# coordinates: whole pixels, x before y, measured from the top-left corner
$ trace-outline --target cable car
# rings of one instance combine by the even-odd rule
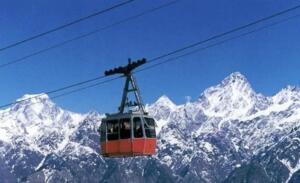
[[[99,128],[100,138],[101,154],[105,157],[122,157],[145,156],[150,156],[155,154],[156,146],[156,135],[155,128],[156,124],[154,118],[148,115],[144,108],[140,94],[140,92],[137,86],[135,79],[132,74],[132,71],[137,67],[147,62],[146,59],[144,59],[134,62],[129,61],[128,65],[123,67],[119,67],[111,70],[105,71],[105,75],[107,76],[115,74],[123,74],[126,78],[125,86],[123,91],[123,95],[120,107],[118,113],[112,114],[106,114],[106,117],[102,119],[101,124]],[[134,93],[135,101],[133,102],[128,100],[128,96],[130,92]]]

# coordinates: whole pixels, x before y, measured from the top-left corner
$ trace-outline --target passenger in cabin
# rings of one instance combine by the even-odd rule
[[[130,122],[126,120],[125,120],[121,122],[121,131],[120,129],[121,134],[120,134],[122,139],[125,139],[130,138],[131,134],[130,136]]]
[[[130,124],[127,120],[125,123],[124,121],[124,126],[126,130],[130,130]]]
[[[137,126],[136,131],[136,137],[142,137],[143,135],[142,136],[142,131],[141,126]]]
[[[136,124],[135,128],[135,132],[134,130],[135,137],[139,138],[142,137],[143,137],[142,128],[140,123],[136,123],[135,126]]]

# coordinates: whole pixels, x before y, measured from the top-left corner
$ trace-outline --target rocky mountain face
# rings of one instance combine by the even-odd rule
[[[272,97],[264,96],[255,92],[245,77],[239,73],[233,73],[220,83],[205,90],[196,101],[191,102],[181,105],[174,104],[167,96],[163,96],[154,103],[146,106],[147,111],[156,119],[158,136],[157,155],[150,157],[140,157],[121,159],[103,158],[99,153],[99,137],[97,129],[101,122],[102,115],[96,112],[91,112],[87,114],[79,114],[64,110],[53,103],[47,95],[40,95],[36,98],[24,101],[24,99],[32,97],[32,95],[26,95],[16,104],[0,112],[0,182],[147,182],[288,182],[300,182],[300,89],[288,86]]]

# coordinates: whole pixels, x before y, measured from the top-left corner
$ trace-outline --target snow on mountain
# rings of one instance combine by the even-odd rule
[[[39,95],[25,95],[17,101],[21,101],[20,103],[16,103],[10,108],[0,113],[1,118],[0,129],[6,133],[1,133],[0,139],[7,143],[14,144],[16,138],[26,144],[28,144],[26,148],[34,150],[45,155],[54,150],[59,151],[68,141],[69,136],[75,130],[79,123],[86,116],[63,110],[58,107],[51,101],[47,95],[43,94]]]
[[[74,113],[63,109],[54,104],[46,94],[26,95],[19,99],[20,102],[0,112],[0,162],[4,162],[0,166],[5,175],[0,173],[0,177],[11,182],[23,181],[34,182],[134,182],[218,182],[238,180],[250,166],[256,167],[263,170],[265,165],[274,164],[280,164],[285,172],[280,180],[294,180],[298,169],[298,158],[288,158],[299,156],[300,144],[295,143],[291,146],[283,146],[286,139],[294,139],[286,143],[297,141],[298,133],[293,133],[292,138],[288,135],[292,132],[298,131],[300,119],[300,89],[289,85],[274,96],[264,96],[254,91],[245,76],[238,72],[234,72],[223,80],[220,84],[210,87],[203,92],[197,100],[180,105],[176,105],[165,94],[152,104],[146,105],[146,110],[156,119],[158,136],[157,155],[150,158],[146,157],[119,159],[102,158],[99,154],[99,137],[97,130],[101,122],[102,115],[96,112],[85,114]],[[278,154],[277,161],[271,162],[269,157],[263,155],[269,151],[275,158]],[[284,156],[280,154],[291,147],[295,149]],[[269,172],[274,174],[278,168],[268,167]],[[251,162],[254,160],[265,162],[264,166]],[[267,178],[261,173],[263,178]]]
[[[169,120],[163,128],[160,134],[160,139],[158,143],[159,153],[158,157],[178,174],[185,178],[184,180],[194,181],[221,182],[225,179],[224,174],[227,175],[238,166],[248,161],[257,154],[275,143],[291,130],[297,126],[300,120],[299,91],[297,88],[289,86],[270,98],[255,92],[245,77],[241,73],[236,72],[227,77],[218,85],[210,87],[202,93],[197,101],[178,106],[169,116]],[[186,167],[183,174],[181,168]],[[201,179],[193,179],[196,177]]]
[[[149,105],[146,105],[146,109],[151,115],[155,117],[157,126],[156,132],[159,133],[162,127],[165,126],[169,119],[170,114],[175,111],[177,107],[167,96],[163,95],[153,104]]]
[[[200,99],[199,99],[206,115],[210,116],[221,117],[228,117],[236,119],[240,117],[245,116],[253,107],[256,101],[255,96],[256,98],[256,93],[252,89],[246,78],[242,75],[237,72],[232,74],[223,80],[221,84],[217,85],[218,86],[211,87],[204,91],[204,92]]]
[[[245,163],[241,166],[235,169],[228,177],[225,182],[231,183],[240,182],[246,180],[258,182],[275,182],[296,183],[300,181],[300,158],[299,154],[300,146],[300,138],[299,140],[300,133],[299,128],[294,128],[282,138],[272,145],[252,158],[250,162]]]

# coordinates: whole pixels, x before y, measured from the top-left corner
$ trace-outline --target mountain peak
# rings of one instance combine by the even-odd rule
[[[15,101],[20,102],[25,101],[32,100],[30,101],[37,100],[48,100],[49,98],[49,96],[48,95],[44,93],[39,93],[41,94],[26,94],[24,95],[20,98]]]
[[[248,84],[249,86],[249,83],[247,79],[244,75],[239,72],[235,72],[231,74],[222,81],[222,84],[225,85],[231,84],[238,83]]]
[[[283,89],[284,90],[286,90],[292,92],[300,92],[300,88],[297,86],[288,85],[288,86]]]
[[[41,111],[46,108],[55,108],[56,106],[50,99],[48,95],[44,93],[40,93],[42,94],[26,94],[21,97],[22,98],[17,99],[15,104],[11,107],[11,110],[16,111],[21,111],[21,112],[26,109],[27,110],[31,109],[32,110],[37,112],[37,113]]]
[[[255,98],[256,94],[251,87],[251,86],[246,77],[239,72],[234,72],[227,77],[219,84],[206,89],[200,99],[203,103],[205,109],[206,108],[207,113],[220,116],[237,117],[243,116],[248,113],[248,112],[253,106],[256,100]]]
[[[300,94],[300,88],[296,86],[294,86],[288,85],[288,86],[284,88],[275,95],[276,96],[289,96],[287,95],[293,96],[297,96],[295,95]]]
[[[275,95],[272,97],[274,102],[280,104],[285,103],[289,101],[291,102],[295,101],[299,101],[300,99],[300,88],[295,86],[288,85],[288,86],[284,88]]]
[[[239,72],[234,72],[227,77],[219,84],[215,86],[213,86],[209,88],[204,92],[207,94],[212,92],[210,91],[214,91],[216,90],[221,91],[227,93],[229,92],[233,94],[233,92],[236,93],[247,93],[249,94],[254,93],[254,92],[251,86],[246,77]]]
[[[229,90],[236,93],[242,93],[250,95],[255,94],[254,90],[252,89],[251,84],[250,84],[245,76],[239,72],[235,72],[231,74],[222,81],[220,85],[216,85],[220,88],[224,88],[222,89],[226,91],[225,92]]]
[[[165,96],[167,95],[163,95],[154,103],[160,106],[168,106],[172,108],[176,106],[169,98],[170,97]]]

